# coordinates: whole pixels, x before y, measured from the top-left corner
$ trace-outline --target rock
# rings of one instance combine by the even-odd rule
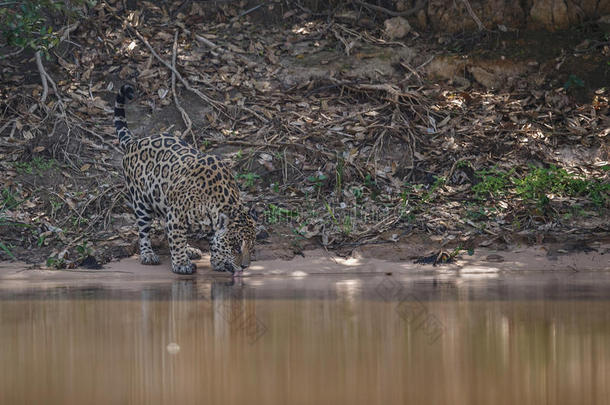
[[[435,58],[426,66],[426,74],[432,78],[445,79],[451,80],[455,77],[459,75],[463,76],[463,72],[466,65],[466,61],[452,56],[440,56]]]
[[[411,28],[407,20],[402,17],[396,17],[388,19],[384,22],[385,32],[387,36],[391,39],[399,39],[405,37],[407,33],[411,30]]]
[[[508,80],[513,80],[522,76],[528,71],[528,66],[526,62],[517,62],[499,59],[501,60],[489,60],[473,61],[473,65],[468,69],[476,81],[489,89],[496,89],[502,86]]]
[[[487,27],[494,27],[498,25],[503,25],[510,29],[532,28],[553,31],[580,24],[588,20],[593,20],[610,13],[610,1],[606,0],[528,0],[524,1],[508,0],[470,0],[472,10]],[[427,5],[424,10],[427,23],[432,29],[440,32],[451,33],[472,30],[477,30],[477,26],[462,1],[448,0],[428,0]],[[422,24],[421,16],[417,15],[418,26]]]
[[[476,81],[484,86],[489,89],[494,89],[499,88],[502,83],[502,80],[493,74],[484,69],[480,67],[473,66],[469,69],[471,73]]]
[[[508,80],[514,80],[522,76],[532,69],[527,62],[517,62],[499,59],[489,60],[467,60],[450,56],[438,56],[426,66],[426,73],[429,77],[439,79],[448,79],[458,83],[466,87],[468,83],[464,77],[464,72],[467,71],[472,75],[477,82],[489,89],[496,89],[500,87]]]
[[[534,0],[529,12],[529,25],[533,28],[544,28],[550,31],[561,29],[565,29],[571,26],[579,24],[586,20],[607,12],[610,10],[610,2],[600,2],[596,0],[586,0],[572,1],[568,2],[564,0]]]
[[[563,0],[558,1],[556,0],[535,0],[530,11],[530,17],[533,24],[542,26],[546,29],[551,30],[566,28],[569,24],[569,20],[567,10],[567,6]]]

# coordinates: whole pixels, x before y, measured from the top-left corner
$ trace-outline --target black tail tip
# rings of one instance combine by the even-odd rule
[[[135,97],[135,90],[133,86],[129,84],[124,84],[120,89],[119,91],[119,95],[124,97],[128,100],[133,100]]]

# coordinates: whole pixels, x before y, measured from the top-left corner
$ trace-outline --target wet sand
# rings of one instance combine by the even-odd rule
[[[304,257],[297,256],[290,260],[275,258],[273,251],[265,251],[263,260],[253,261],[248,269],[241,275],[244,279],[268,276],[303,277],[314,275],[346,275],[387,274],[408,274],[431,273],[453,275],[513,273],[549,271],[563,273],[610,271],[610,245],[600,243],[594,251],[569,253],[542,247],[526,247],[505,251],[481,248],[476,250],[472,256],[463,252],[455,263],[434,266],[414,263],[414,258],[426,251],[424,246],[388,245],[363,246],[355,249],[350,257],[344,258],[323,250],[313,250],[304,252]],[[212,271],[209,262],[209,256],[206,255],[196,262],[198,268],[194,275],[184,276],[173,274],[170,269],[170,261],[168,256],[163,256],[161,265],[154,266],[145,266],[140,264],[137,256],[106,264],[102,269],[96,270],[77,269],[71,270],[59,270],[40,268],[19,263],[0,262],[0,288],[9,288],[17,286],[21,283],[42,282],[73,283],[92,281],[108,284],[130,282],[154,283],[182,278],[231,279],[231,274]]]

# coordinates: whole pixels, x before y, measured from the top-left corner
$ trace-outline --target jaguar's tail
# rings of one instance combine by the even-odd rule
[[[114,122],[118,137],[121,149],[125,150],[132,140],[132,134],[127,125],[124,106],[127,101],[132,100],[135,96],[135,90],[131,85],[125,84],[120,89],[117,95],[115,104],[114,115]]]

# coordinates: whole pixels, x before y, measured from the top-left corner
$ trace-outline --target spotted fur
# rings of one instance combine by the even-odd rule
[[[255,222],[240,200],[239,191],[230,169],[216,156],[202,153],[179,138],[164,134],[135,139],[126,124],[124,104],[134,98],[135,90],[129,85],[123,85],[119,91],[116,99],[114,121],[121,148],[124,152],[123,167],[127,187],[139,230],[141,263],[146,264],[159,264],[159,258],[152,249],[150,238],[150,229],[153,216],[165,218],[167,235],[171,253],[172,271],[181,274],[192,274],[196,268],[190,259],[198,256],[197,251],[186,244],[187,231],[200,231],[212,228],[213,235],[210,242],[211,263],[214,270],[236,272],[248,267],[255,238]]]

